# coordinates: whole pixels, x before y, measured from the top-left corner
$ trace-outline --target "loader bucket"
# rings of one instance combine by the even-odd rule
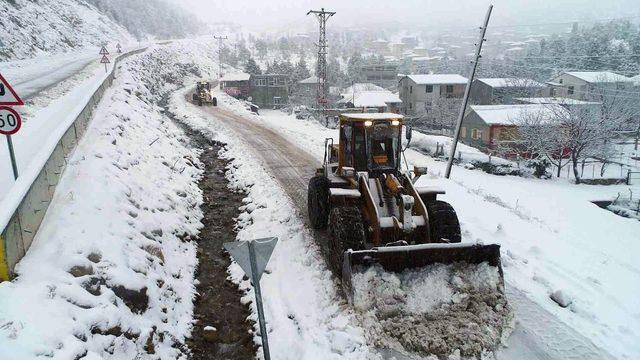
[[[494,244],[487,245],[458,243],[452,244],[432,243],[428,244],[399,246],[378,247],[369,250],[345,251],[344,256],[342,279],[343,287],[349,301],[353,300],[352,279],[353,273],[366,271],[369,267],[378,264],[385,270],[391,272],[401,272],[407,269],[414,269],[437,263],[448,264],[459,262],[464,262],[475,264],[486,262],[491,266],[498,267],[501,280],[503,281],[503,273],[500,258],[500,245]]]

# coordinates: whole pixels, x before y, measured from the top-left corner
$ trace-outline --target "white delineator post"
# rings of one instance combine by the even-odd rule
[[[493,5],[489,5],[484,22],[484,26],[480,28],[480,35],[478,43],[476,45],[476,51],[475,56],[466,87],[457,122],[456,128],[449,153],[448,161],[445,173],[445,178],[449,178],[451,172],[453,161],[455,154],[466,109],[471,87],[475,74],[478,62],[481,55],[481,51],[483,43],[485,40],[485,36]]]

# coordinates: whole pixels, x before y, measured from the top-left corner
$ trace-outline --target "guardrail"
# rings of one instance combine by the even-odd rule
[[[113,81],[118,62],[126,57],[140,53],[147,49],[146,47],[122,54],[117,57],[110,72],[93,94],[84,107],[59,139],[55,147],[44,164],[39,169],[21,174],[20,182],[29,181],[30,183],[13,209],[3,209],[13,213],[0,233],[0,281],[10,280],[14,275],[14,267],[24,256],[29,248],[40,226],[55,192],[56,187],[64,171],[68,159],[85,132],[92,117],[94,109],[102,97],[104,93],[111,85]],[[1,228],[5,224],[0,224]]]

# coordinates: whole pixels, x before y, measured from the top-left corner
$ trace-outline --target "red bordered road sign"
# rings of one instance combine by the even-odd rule
[[[24,102],[22,100],[4,77],[0,73],[0,105],[24,105]]]
[[[106,50],[105,46],[102,46],[99,53],[101,55],[108,55],[109,53],[107,49]]]
[[[14,134],[20,130],[21,126],[21,118],[18,112],[11,108],[7,106],[0,106],[0,134],[6,135],[10,135]]]
[[[105,64],[110,63],[110,61],[108,57],[106,56],[108,55],[103,55],[102,59],[101,59],[100,63],[104,63]]]

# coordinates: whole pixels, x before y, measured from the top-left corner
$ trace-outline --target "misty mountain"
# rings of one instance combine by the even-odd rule
[[[150,36],[162,38],[173,37],[180,37],[190,34],[196,34],[201,25],[200,21],[195,19],[193,15],[188,13],[180,7],[166,2],[162,0],[85,0],[89,3],[93,5],[101,12],[125,28],[138,39]]]

